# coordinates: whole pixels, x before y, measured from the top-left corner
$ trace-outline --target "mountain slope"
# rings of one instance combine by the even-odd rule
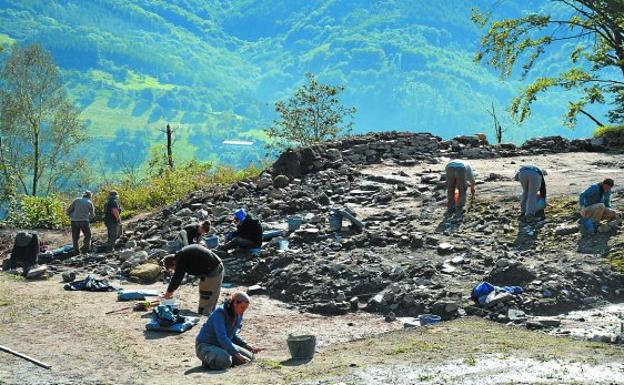
[[[90,157],[105,171],[116,171],[122,163],[141,164],[153,143],[163,143],[162,129],[170,121],[177,130],[176,153],[183,158],[210,159],[240,166],[264,156],[261,129],[273,120],[273,103],[290,95],[303,80],[305,71],[317,73],[321,80],[346,85],[344,103],[357,106],[355,132],[390,130],[429,131],[447,137],[462,133],[491,132],[491,121],[487,111],[493,102],[506,128],[512,125],[503,111],[522,84],[517,81],[501,82],[493,72],[471,61],[478,44],[479,32],[469,19],[471,5],[455,1],[373,1],[369,0],[261,1],[244,0],[207,2],[196,0],[150,1],[93,0],[86,2],[63,0],[39,1],[0,0],[0,42],[40,43],[50,50],[63,71],[70,93],[83,109],[93,141]],[[581,126],[573,132],[561,127],[560,120],[569,95],[555,93],[536,109],[535,118],[519,129],[509,129],[508,138],[518,141],[537,134],[563,133],[569,136],[587,136],[593,125]],[[509,2],[496,12],[514,15],[549,5],[547,1]],[[243,139],[256,142],[253,146],[242,147],[223,145],[225,139]],[[546,62],[541,71],[551,72],[553,63]],[[492,2],[479,0],[478,5],[488,7]]]

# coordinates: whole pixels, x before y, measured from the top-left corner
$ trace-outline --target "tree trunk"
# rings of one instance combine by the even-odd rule
[[[579,111],[588,117],[593,121],[599,126],[604,126],[604,124],[603,124],[595,118],[593,116],[582,109],[579,109]]]
[[[173,170],[174,166],[172,154],[172,131],[170,125],[171,124],[167,124],[166,130],[167,140],[167,152],[168,162],[170,170]]]
[[[34,133],[33,150],[34,148],[34,157],[33,174],[31,196],[37,196],[37,190],[40,170],[39,169],[40,156],[39,133],[37,128]]]
[[[0,137],[0,163],[5,179],[5,183],[10,183],[10,180],[11,176],[10,176],[8,163],[5,159],[4,154],[2,141],[2,137]]]

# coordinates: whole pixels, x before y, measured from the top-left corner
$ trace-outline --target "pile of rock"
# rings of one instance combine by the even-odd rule
[[[166,245],[188,223],[210,218],[217,235],[232,229],[231,216],[236,207],[245,207],[269,228],[285,230],[288,217],[294,215],[302,219],[302,226],[287,234],[289,250],[278,250],[277,244],[269,244],[258,256],[242,255],[226,259],[226,281],[260,286],[270,295],[313,312],[331,314],[362,310],[404,316],[433,313],[447,320],[472,308],[467,288],[484,279],[500,285],[523,285],[527,291],[519,299],[485,310],[499,320],[509,319],[509,310],[542,312],[582,303],[601,293],[605,281],[611,296],[622,275],[595,267],[585,275],[570,264],[587,262],[571,259],[555,264],[543,257],[546,244],[536,244],[534,238],[509,223],[516,210],[514,202],[481,202],[475,204],[461,226],[443,221],[433,230],[443,211],[446,193],[441,173],[432,171],[394,175],[372,175],[361,171],[362,165],[387,161],[403,164],[440,162],[440,157],[494,157],[554,150],[570,151],[578,145],[558,137],[532,140],[535,146],[491,145],[481,136],[462,136],[449,141],[424,133],[378,133],[287,151],[258,178],[238,182],[228,186],[213,186],[130,225],[119,242],[120,249],[111,254],[92,254],[72,257],[61,263],[72,268],[81,267],[103,275],[122,275],[136,281],[146,282],[161,279],[163,271],[158,262],[168,253]],[[332,210],[349,206],[377,209],[367,216],[364,227],[352,226],[336,232],[329,220]],[[556,224],[548,224],[536,231],[548,231],[557,237],[577,237],[568,233],[555,233]],[[408,204],[419,208],[406,210]],[[517,240],[510,235],[518,231]]]

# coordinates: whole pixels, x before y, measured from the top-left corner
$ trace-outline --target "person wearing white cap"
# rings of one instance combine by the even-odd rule
[[[83,195],[83,196],[74,200],[66,210],[67,215],[70,217],[71,223],[73,250],[74,254],[78,254],[81,252],[86,253],[91,251],[91,239],[90,220],[94,219],[95,213],[93,202],[91,201],[92,195],[91,191],[86,190]],[[84,241],[82,250],[79,247],[79,239],[81,230],[84,236]]]

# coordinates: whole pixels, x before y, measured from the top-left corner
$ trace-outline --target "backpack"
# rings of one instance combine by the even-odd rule
[[[31,267],[37,264],[37,257],[39,253],[39,239],[37,233],[19,232],[15,238],[14,244],[8,264],[8,269],[13,269],[17,267],[23,267],[26,272]]]
[[[178,313],[179,313],[178,309],[172,309],[169,305],[160,304],[154,308],[152,312],[152,318],[158,322],[160,326],[165,327],[169,327],[175,324],[180,322],[184,322],[184,317],[179,316]]]

